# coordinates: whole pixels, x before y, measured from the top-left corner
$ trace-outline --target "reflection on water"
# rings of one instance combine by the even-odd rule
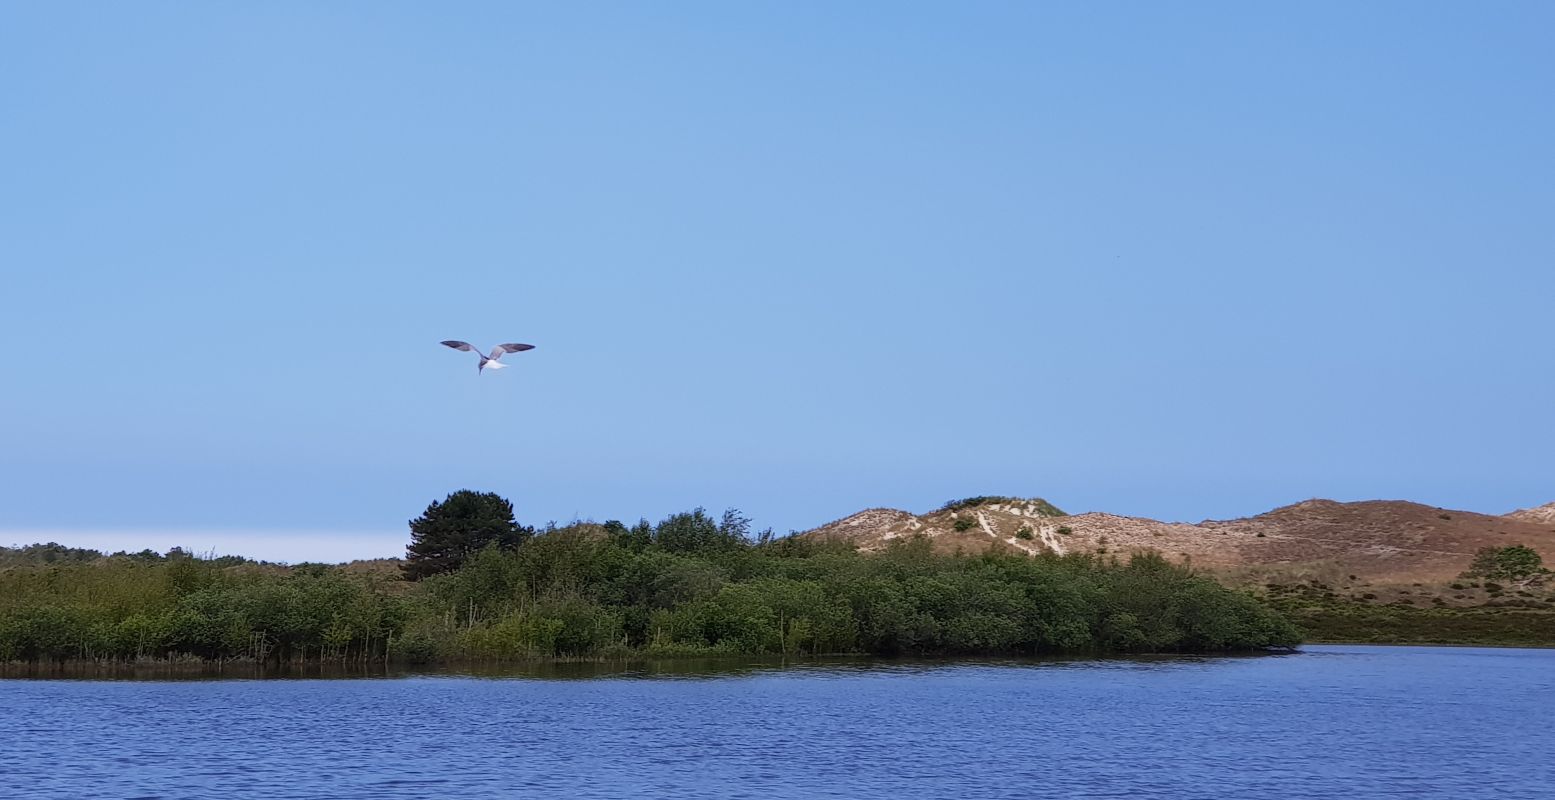
[[[131,681],[286,680],[392,679],[424,676],[566,680],[646,678],[656,679],[730,678],[776,671],[816,676],[871,672],[911,674],[976,665],[1039,668],[1137,668],[1202,663],[1234,659],[1290,657],[1293,651],[1250,654],[1155,654],[1098,657],[1076,656],[973,658],[899,658],[847,656],[790,658],[741,656],[660,659],[508,662],[482,662],[435,666],[375,663],[259,664],[251,662],[216,664],[201,662],[92,663],[73,662],[30,664],[0,663],[0,679]]]
[[[795,663],[750,659],[500,666],[423,673],[307,668],[282,672],[139,670],[61,680],[0,680],[0,798],[297,798],[855,798],[875,800],[918,798],[1244,798],[1547,798],[1554,779],[1555,651],[1358,647],[1315,647],[1287,656],[961,661],[822,659]],[[324,680],[320,677],[376,677],[390,680]]]

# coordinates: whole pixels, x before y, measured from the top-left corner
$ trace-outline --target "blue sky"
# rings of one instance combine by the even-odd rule
[[[657,517],[692,506],[737,507],[782,533],[878,505],[921,511],[970,493],[1045,496],[1062,507],[1188,520],[1241,516],[1310,497],[1399,498],[1496,513],[1554,500],[1555,137],[1553,7],[1546,3],[1080,4],[360,4],[10,3],[0,13],[0,336],[7,345],[0,403],[0,543],[54,537],[66,543],[203,547],[293,560],[393,554],[426,502],[467,486],[510,496],[524,521]],[[501,373],[477,375],[473,356],[437,346],[445,338],[536,343]]]

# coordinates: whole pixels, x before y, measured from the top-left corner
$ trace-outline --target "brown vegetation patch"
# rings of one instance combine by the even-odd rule
[[[1378,583],[1448,582],[1467,569],[1476,549],[1522,543],[1555,560],[1555,524],[1545,522],[1544,515],[1555,515],[1555,504],[1506,516],[1490,515],[1399,501],[1340,502],[1316,499],[1282,507],[1254,517],[1187,524],[1094,512],[1060,517],[1043,513],[1037,501],[1005,500],[954,511],[941,510],[919,516],[893,509],[869,509],[801,535],[846,542],[866,551],[877,551],[899,538],[921,535],[932,540],[935,551],[977,553],[992,549],[1031,553],[1093,553],[1122,556],[1141,551],[1156,551],[1168,558],[1234,576],[1320,576],[1328,584],[1339,580]],[[976,524],[957,530],[957,519],[973,520]]]

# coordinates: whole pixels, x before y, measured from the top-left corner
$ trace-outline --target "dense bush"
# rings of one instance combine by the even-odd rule
[[[1503,547],[1486,547],[1477,551],[1469,569],[1461,576],[1468,578],[1482,578],[1516,580],[1522,580],[1545,572],[1540,555],[1535,550],[1523,545],[1512,545]]]
[[[187,557],[150,563],[127,558],[108,558],[92,562],[0,571],[0,660],[43,661],[160,658],[176,655],[215,659],[242,657],[259,660],[360,659],[383,657],[410,613],[404,601],[386,591],[387,582],[349,577],[334,567],[290,568],[233,566]]]
[[[0,570],[0,661],[196,657],[205,659],[437,661],[607,657],[628,654],[1027,654],[1072,651],[1209,651],[1291,646],[1299,639],[1295,628],[1260,602],[1155,556],[1136,556],[1125,563],[1088,556],[939,555],[923,537],[898,541],[880,554],[863,555],[844,546],[792,538],[752,543],[746,519],[731,511],[716,521],[700,510],[630,527],[616,522],[549,528],[512,548],[497,540],[464,558],[461,568],[415,581],[325,566],[228,565],[187,557],[146,561],[127,557]]]

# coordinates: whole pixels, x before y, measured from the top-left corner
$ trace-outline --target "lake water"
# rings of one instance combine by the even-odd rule
[[[857,662],[684,671],[663,668],[586,677],[433,675],[347,680],[0,680],[0,796],[10,798],[507,798],[1174,798],[1555,798],[1555,650],[1325,646],[1283,656],[1090,661],[937,663]]]

